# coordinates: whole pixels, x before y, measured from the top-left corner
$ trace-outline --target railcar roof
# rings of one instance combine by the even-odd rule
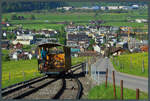
[[[58,46],[62,46],[69,47],[58,43],[52,43],[48,42],[50,43],[41,43],[37,46],[40,47],[44,47],[49,48]]]

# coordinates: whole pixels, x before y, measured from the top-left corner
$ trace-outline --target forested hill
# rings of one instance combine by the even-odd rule
[[[7,3],[9,2],[3,2],[2,5],[2,12],[21,12],[28,11],[39,10],[48,9],[46,10],[52,9],[63,6],[67,6],[68,5],[64,2],[13,2]]]
[[[86,6],[115,6],[124,5],[128,6],[126,5],[139,4],[146,4],[146,2],[129,2],[131,3],[127,2],[121,2],[117,3],[111,2],[62,2],[64,1],[58,2],[52,1],[50,2],[8,2],[10,3],[6,2],[3,2],[2,5],[2,12],[23,12],[27,11],[40,10],[46,9],[48,10],[58,8],[56,7],[69,6],[79,7]]]

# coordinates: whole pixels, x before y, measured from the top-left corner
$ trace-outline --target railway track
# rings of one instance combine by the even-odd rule
[[[16,84],[3,89],[2,90],[2,98],[5,99],[80,99],[80,98],[82,94],[82,85],[78,79],[78,78],[74,76],[73,72],[65,75],[60,76],[55,78],[50,78],[47,76],[38,77],[33,79]],[[75,68],[76,67],[82,67],[79,65],[77,65],[73,67]],[[76,97],[75,95],[76,93]]]
[[[43,77],[32,81],[31,81],[25,84],[19,85],[16,87],[14,87],[8,90],[4,91],[2,91],[2,98],[5,99],[21,99],[33,93],[34,93],[40,89],[41,89],[50,84],[58,80],[58,78],[56,79],[49,78],[46,76]]]
[[[29,86],[30,85],[45,79],[48,77],[46,76],[41,76],[43,77],[38,77],[30,80],[18,83],[10,86],[6,88],[3,88],[2,91],[2,95],[5,99],[5,96],[9,96],[8,95],[21,89]]]
[[[61,100],[66,99],[80,99],[82,94],[82,90],[83,90],[81,82],[76,78],[63,78],[63,83],[62,87],[59,91],[52,99],[63,99]]]

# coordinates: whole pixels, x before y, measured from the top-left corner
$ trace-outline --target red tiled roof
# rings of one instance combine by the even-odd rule
[[[149,51],[148,50],[148,46],[146,44],[145,46],[141,46],[140,49],[145,52]]]
[[[1,24],[6,24],[6,22],[1,22]]]

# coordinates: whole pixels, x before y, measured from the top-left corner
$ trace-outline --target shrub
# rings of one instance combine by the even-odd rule
[[[9,54],[6,54],[2,56],[2,61],[10,61],[10,59]]]

